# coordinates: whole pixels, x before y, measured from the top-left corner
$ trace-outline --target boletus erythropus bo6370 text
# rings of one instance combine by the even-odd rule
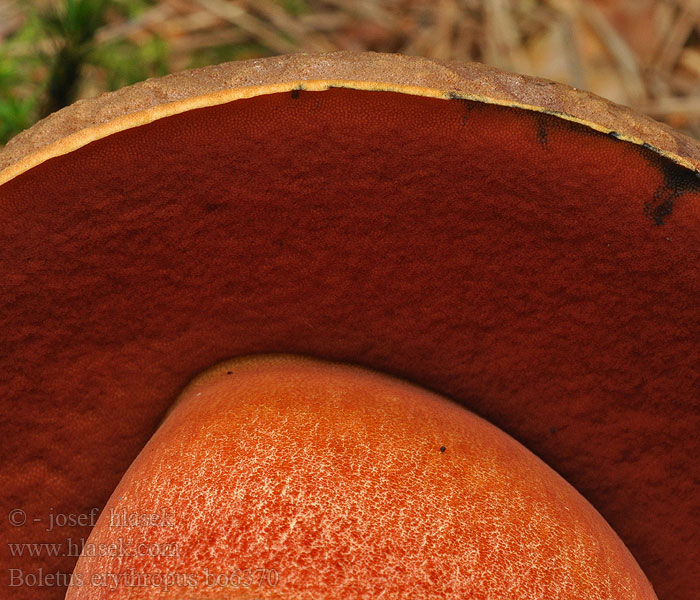
[[[396,55],[337,53],[287,56],[216,66],[147,81],[61,110],[12,140],[0,154],[0,393],[4,463],[1,474],[3,586],[19,599],[97,598],[399,598],[522,599],[692,600],[697,592],[700,527],[700,148],[697,143],[641,115],[582,91],[473,64],[448,64]],[[19,552],[28,541],[57,545],[59,552]]]

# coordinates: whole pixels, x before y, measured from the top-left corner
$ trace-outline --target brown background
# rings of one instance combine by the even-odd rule
[[[118,10],[107,10],[107,25],[99,30],[96,41],[103,44],[123,39],[142,46],[157,37],[165,41],[168,50],[167,69],[172,72],[213,62],[302,51],[365,50],[402,53],[456,61],[475,60],[517,72],[544,77],[589,90],[614,101],[631,106],[697,138],[700,134],[700,3],[691,0],[159,0],[117,0],[123,4],[140,3],[146,7],[127,19]],[[28,9],[21,0],[0,0],[0,44],[10,40],[26,20]],[[88,65],[79,96],[92,96],[108,89],[106,70]],[[48,38],[34,49],[13,43],[10,54],[40,50],[51,52],[52,44]],[[35,83],[47,75],[40,66],[25,76]],[[62,4],[56,0],[27,3],[34,8]],[[17,94],[29,93],[19,84]]]

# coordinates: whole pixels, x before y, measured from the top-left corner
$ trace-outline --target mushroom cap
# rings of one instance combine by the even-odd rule
[[[601,512],[627,545],[663,600],[693,598],[700,568],[694,556],[699,535],[700,377],[699,147],[694,141],[630,110],[558,84],[505,73],[479,65],[457,65],[392,55],[336,53],[280,57],[216,66],[149,81],[63,109],[11,141],[0,155],[0,236],[3,307],[0,331],[0,401],[6,417],[0,430],[9,460],[0,475],[3,504],[42,519],[19,528],[2,521],[3,540],[59,542],[85,537],[90,525],[69,523],[46,532],[49,514],[85,514],[103,505],[182,387],[198,372],[225,359],[255,352],[288,352],[356,363],[402,377],[452,398],[512,435],[565,477]],[[3,578],[11,569],[71,572],[76,556],[17,557],[2,548]],[[18,585],[17,598],[61,598],[65,587]]]
[[[95,140],[172,115],[256,96],[293,90],[319,91],[337,87],[362,90],[389,91],[442,99],[459,99],[522,109],[555,116],[648,148],[691,170],[700,170],[700,147],[695,140],[653,119],[591,93],[549,80],[510,73],[479,63],[454,63],[396,54],[339,51],[331,53],[311,54],[302,53],[214,65],[148,80],[95,98],[81,100],[49,116],[12,139],[0,153],[0,184],[52,157],[73,151]]]

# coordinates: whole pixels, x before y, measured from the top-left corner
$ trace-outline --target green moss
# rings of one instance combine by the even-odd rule
[[[20,56],[11,56],[6,52],[0,52],[0,144],[4,144],[12,137],[32,124],[37,119],[40,88],[38,84],[32,85],[27,81],[28,77],[37,66],[38,59],[30,59]]]
[[[106,90],[115,90],[125,86],[133,84],[151,77],[159,77],[169,73],[169,53],[167,44],[161,37],[154,36],[141,46],[127,40],[120,40],[106,44],[96,49],[90,62],[101,70]]]
[[[170,72],[168,48],[165,41],[155,35],[142,45],[121,38],[101,45],[96,42],[97,31],[109,22],[131,20],[155,4],[157,0],[65,0],[47,12],[39,11],[33,3],[25,2],[24,20],[20,28],[5,40],[0,55],[0,144],[6,143],[9,139],[41,118],[73,102],[79,97],[84,84],[84,69],[89,66],[91,76],[96,78],[99,91],[113,90],[152,77],[162,76]]]
[[[311,9],[306,1],[307,0],[276,0],[278,4],[280,4],[285,11],[292,16],[297,17],[309,13]]]

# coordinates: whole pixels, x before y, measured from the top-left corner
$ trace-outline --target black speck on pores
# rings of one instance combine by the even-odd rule
[[[470,111],[474,108],[475,102],[462,97],[458,93],[454,92],[450,92],[447,97],[451,100],[457,100],[462,104],[464,111],[461,118],[461,126],[463,127],[466,125]]]
[[[291,98],[294,99],[298,99],[300,95],[301,88],[296,88],[291,90]]]
[[[672,211],[677,200],[686,193],[700,193],[700,171],[685,167],[660,154],[658,150],[648,143],[638,144],[633,144],[646,160],[650,161],[663,175],[663,180],[654,193],[652,199],[644,204],[643,213],[658,226],[663,225]],[[535,115],[538,140],[546,149],[549,135],[556,128],[566,128],[587,136],[601,136],[621,142],[628,143],[619,132],[615,131],[604,133],[583,125],[566,120],[566,115],[558,111],[549,111]]]
[[[227,375],[233,374],[232,373],[232,371],[227,371]]]
[[[548,125],[549,121],[545,115],[538,113],[535,117],[537,129],[537,137],[538,141],[542,147],[546,150],[548,146]]]
[[[644,204],[643,213],[658,226],[663,225],[667,218],[672,212],[676,202],[684,193],[700,193],[700,178],[696,175],[697,171],[685,167],[662,155],[651,145],[646,143],[635,146],[641,154],[647,160],[663,174],[663,180],[654,193],[652,199]],[[625,141],[620,133],[616,131],[611,131],[604,135],[619,141]],[[589,129],[587,133],[591,135],[602,135],[599,133]]]
[[[440,448],[440,452],[443,453],[446,451],[446,447],[445,446],[441,446]]]
[[[556,432],[556,428],[554,427],[550,427],[550,433],[555,434]]]
[[[663,182],[657,187],[651,200],[644,205],[644,214],[658,226],[663,225],[666,219],[672,212],[676,201],[685,193],[700,193],[700,180],[697,175],[697,171],[692,170],[682,166],[663,156],[644,147],[640,147],[640,151],[663,173]]]

